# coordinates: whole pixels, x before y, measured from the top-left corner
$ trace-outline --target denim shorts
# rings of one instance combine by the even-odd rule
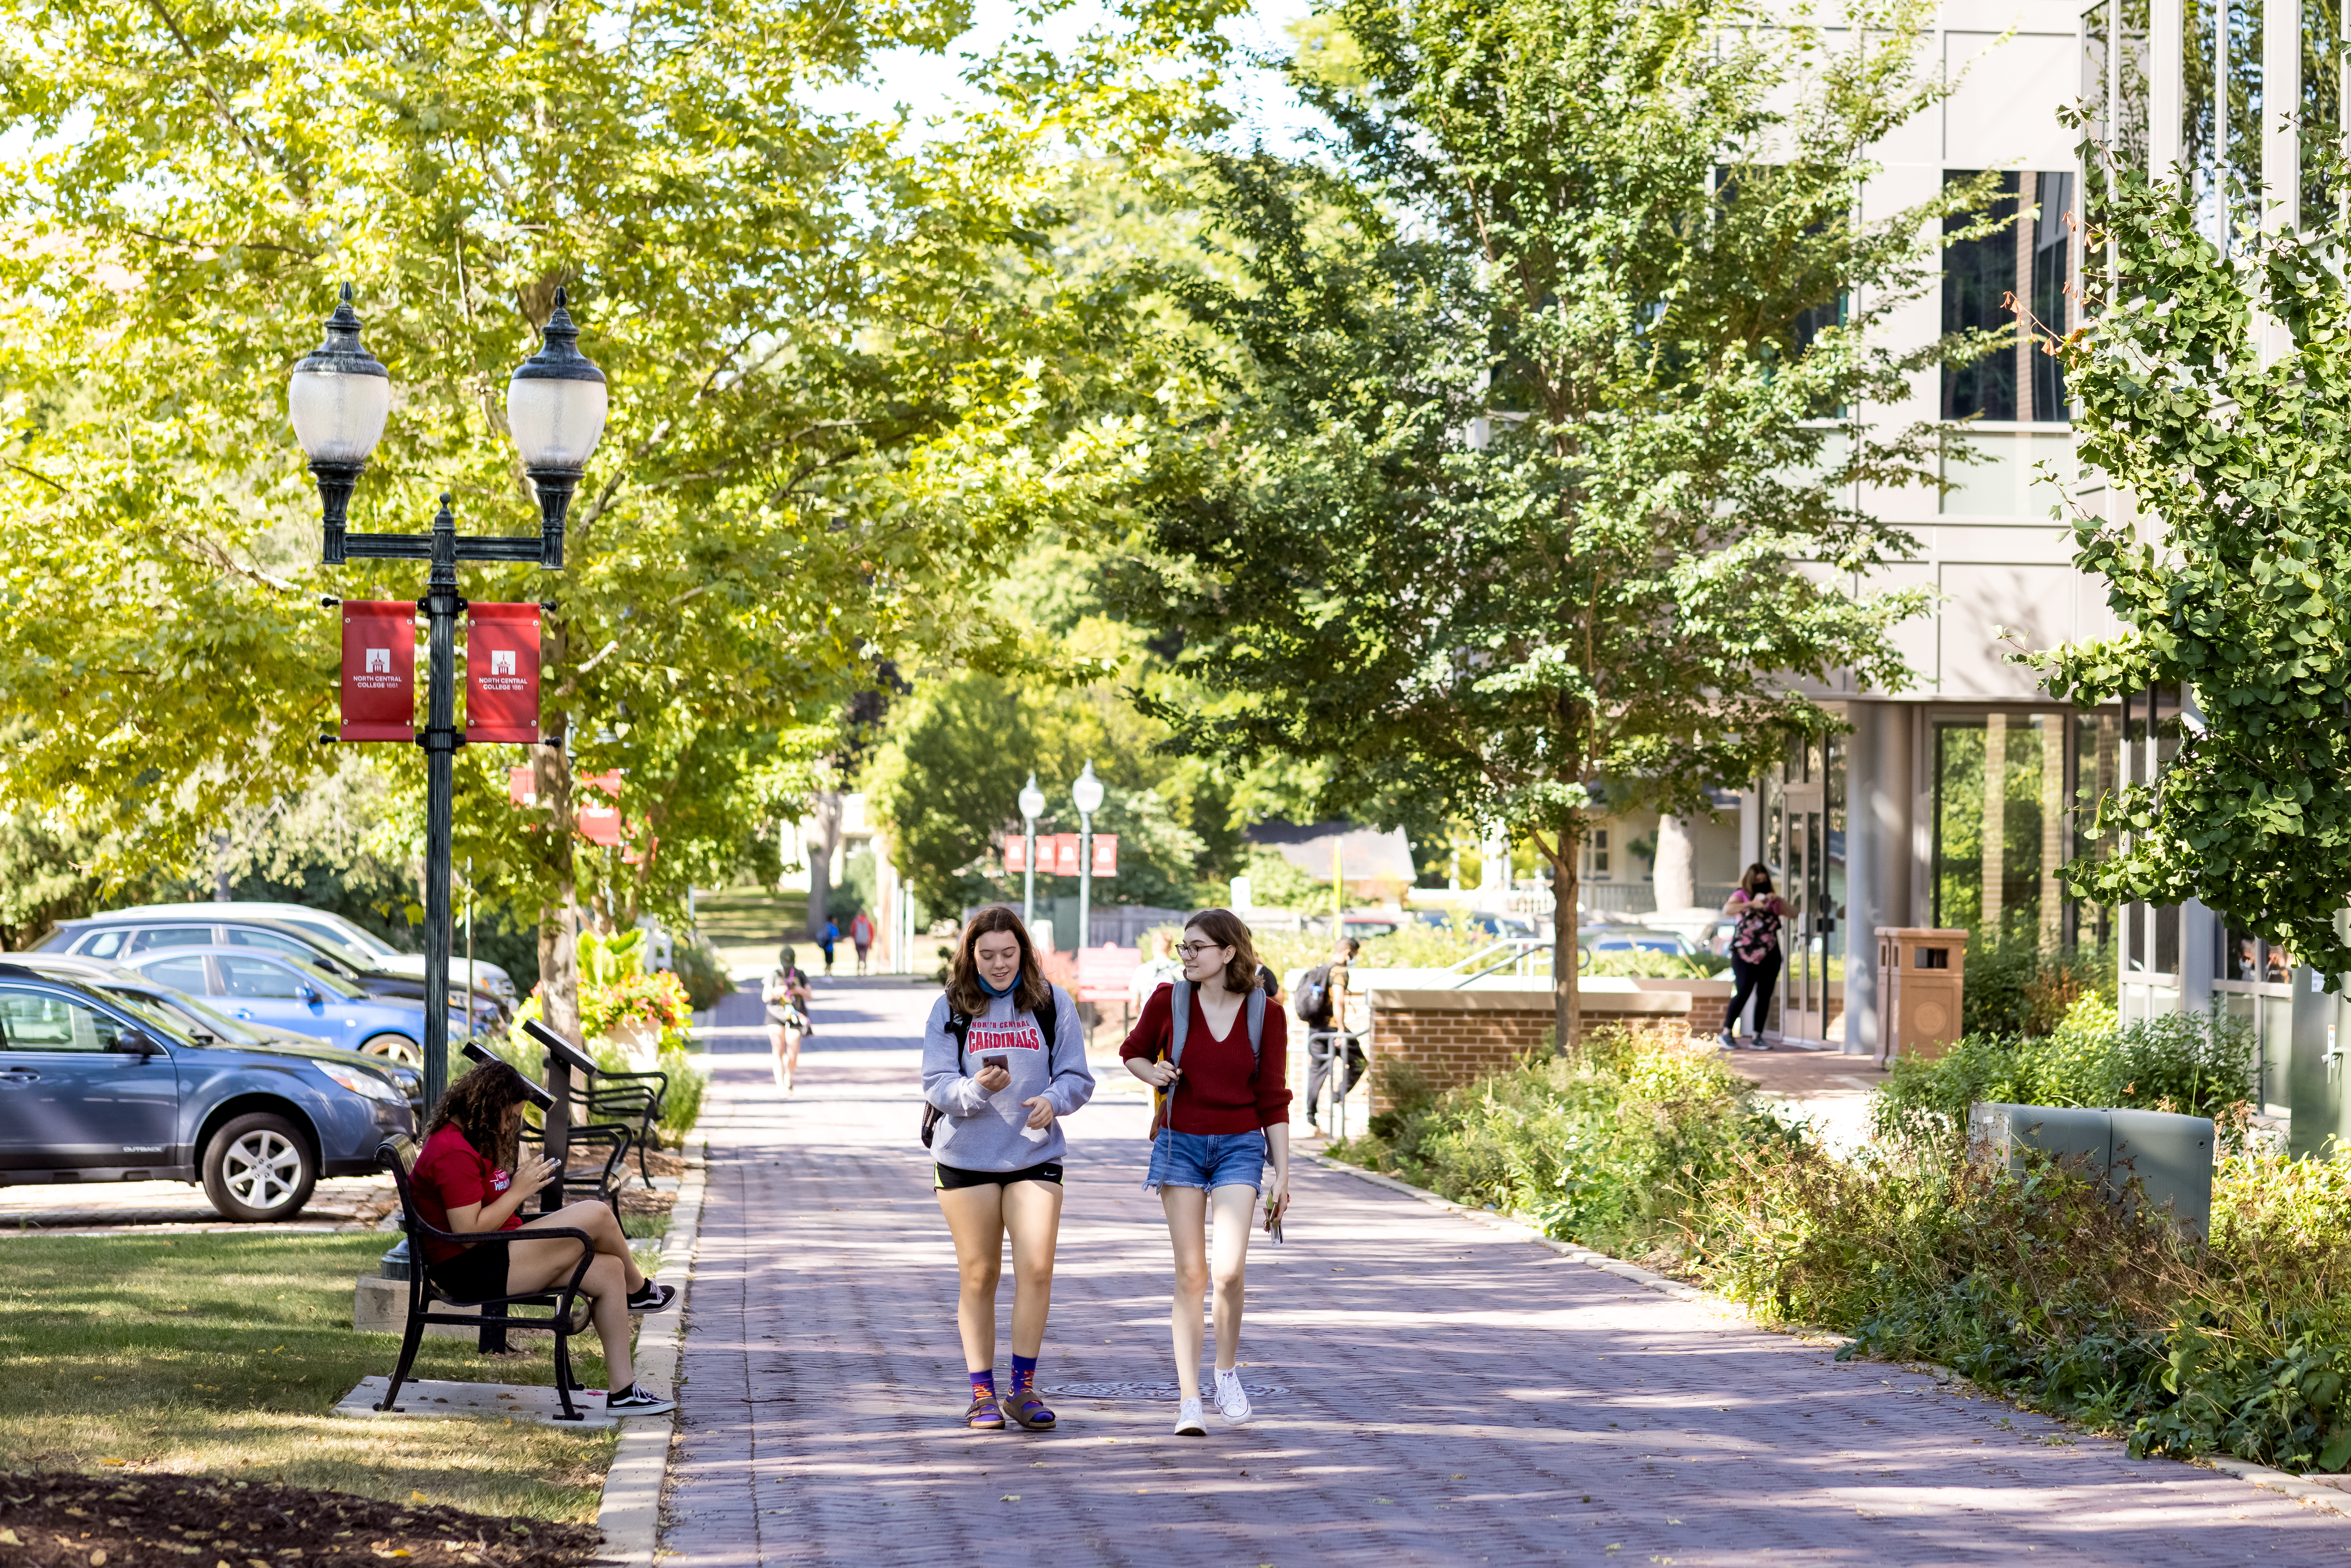
[[[1155,1142],[1144,1189],[1152,1192],[1167,1186],[1209,1189],[1230,1185],[1245,1185],[1261,1192],[1263,1168],[1267,1160],[1267,1144],[1262,1129],[1241,1134],[1194,1134],[1165,1128]]]

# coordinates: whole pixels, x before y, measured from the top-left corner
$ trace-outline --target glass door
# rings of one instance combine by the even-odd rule
[[[1829,1008],[1826,937],[1834,918],[1829,896],[1825,788],[1818,779],[1806,782],[1789,782],[1782,795],[1782,839],[1786,853],[1784,896],[1796,911],[1783,925],[1780,1014],[1782,1039],[1817,1043],[1826,1040]]]

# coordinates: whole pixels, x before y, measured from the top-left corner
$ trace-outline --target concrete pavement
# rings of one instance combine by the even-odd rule
[[[756,1042],[721,1036],[706,1127],[711,1161],[663,1546],[683,1568],[759,1563],[1348,1564],[1384,1563],[1973,1563],[2054,1560],[2117,1565],[2340,1562],[2351,1548],[2351,1521],[2199,1468],[2125,1458],[2121,1448],[1906,1375],[1657,1294],[1340,1172],[1301,1166],[1286,1248],[1255,1247],[1242,1358],[1253,1386],[1276,1385],[1249,1426],[1176,1438],[1171,1401],[1056,1396],[1058,1432],[973,1434],[956,1424],[967,1395],[954,1326],[954,1261],[919,1144],[914,1034],[934,992],[907,987],[822,988],[797,1097],[777,1095]],[[1138,1085],[1104,1074],[1104,1093],[1070,1123],[1073,1146],[1044,1385],[1172,1382],[1165,1324],[1168,1256],[1157,1201],[1140,1191],[1145,1116]]]

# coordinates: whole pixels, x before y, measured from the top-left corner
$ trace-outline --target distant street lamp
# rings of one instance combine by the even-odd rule
[[[1033,769],[1017,800],[1024,821],[1025,853],[1023,926],[1033,926],[1034,919],[1037,841],[1036,823],[1047,805],[1046,797],[1038,786]]]
[[[1077,947],[1081,951],[1091,944],[1092,817],[1102,803],[1104,788],[1095,775],[1089,758],[1071,788],[1071,800],[1080,813],[1081,824],[1079,867],[1080,876],[1080,902]]]
[[[531,562],[549,570],[562,567],[565,518],[587,460],[600,441],[608,412],[603,372],[578,351],[565,290],[558,287],[539,351],[514,371],[507,398],[509,432],[541,509],[538,536],[457,538],[446,493],[427,535],[350,534],[346,529],[348,502],[385,424],[392,396],[388,371],[361,345],[350,286],[345,283],[321,346],[296,364],[288,387],[288,414],[319,486],[322,514],[322,562],[333,566],[353,559],[416,559],[431,563],[426,593],[417,605],[429,618],[427,722],[415,737],[426,754],[424,1090],[427,1106],[436,1103],[448,1082],[448,967],[453,937],[451,906],[452,758],[466,736],[454,726],[455,627],[465,602],[458,597],[457,561]]]

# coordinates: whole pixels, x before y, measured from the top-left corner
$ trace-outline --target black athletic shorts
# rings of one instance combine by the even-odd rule
[[[1043,1181],[1061,1186],[1063,1169],[1060,1162],[1048,1162],[1017,1170],[998,1172],[968,1170],[935,1164],[935,1190],[954,1190],[990,1184],[1004,1186],[1024,1181]]]
[[[507,1295],[508,1248],[502,1245],[474,1245],[444,1262],[430,1266],[429,1276],[434,1284],[455,1301],[467,1304]]]

